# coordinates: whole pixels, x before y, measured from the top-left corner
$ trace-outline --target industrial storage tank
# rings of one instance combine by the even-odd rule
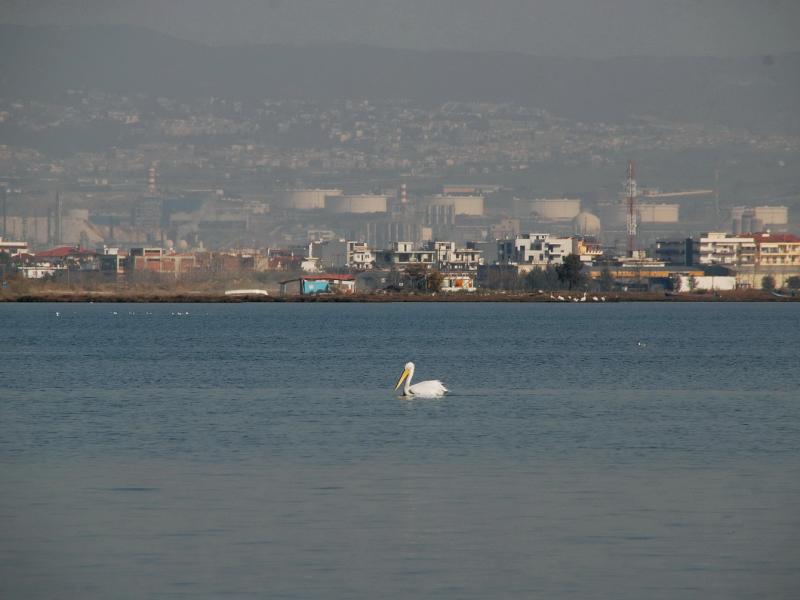
[[[531,213],[535,215],[539,218],[546,221],[566,221],[574,219],[580,213],[581,207],[581,200],[572,198],[562,198],[558,199],[536,199],[532,200],[530,205]]]
[[[335,213],[349,213],[353,214],[376,213],[386,213],[389,197],[384,195],[373,195],[365,194],[363,195],[351,195],[327,196],[325,200],[325,208],[329,211]]]
[[[743,219],[748,217],[757,219],[767,225],[786,225],[788,222],[788,207],[784,206],[759,206],[755,207],[735,207],[731,209],[733,219]]]
[[[595,215],[588,212],[580,212],[573,220],[573,229],[576,234],[584,236],[598,236],[601,231],[601,220]]]
[[[637,207],[640,223],[677,223],[679,220],[679,204],[666,204],[644,203],[639,203]]]
[[[460,216],[483,216],[484,212],[484,197],[479,195],[468,196],[464,195],[433,195],[424,197],[425,205],[431,207],[453,207],[455,215]]]
[[[291,189],[289,190],[283,190],[276,193],[276,199],[278,206],[296,210],[312,210],[325,208],[325,198],[331,196],[342,196],[342,190],[338,189]]]

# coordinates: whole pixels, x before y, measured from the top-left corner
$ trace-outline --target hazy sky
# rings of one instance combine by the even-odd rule
[[[800,51],[800,0],[0,0],[0,21],[29,24],[69,24],[120,23],[144,26],[181,37],[214,44],[258,43],[316,43],[343,42],[430,49],[511,50],[544,55],[596,57],[627,55],[744,55]]]

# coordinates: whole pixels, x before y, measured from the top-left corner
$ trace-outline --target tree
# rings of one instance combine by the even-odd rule
[[[436,269],[432,269],[427,275],[427,290],[434,292],[440,292],[444,279],[444,275]]]
[[[549,266],[546,270],[536,266],[525,276],[525,287],[532,290],[543,289],[550,290],[555,288],[555,283],[558,279],[554,269]]]
[[[601,291],[607,292],[613,290],[616,283],[616,281],[610,270],[607,267],[602,270],[598,279],[598,284]]]
[[[569,290],[571,290],[582,281],[582,274],[583,264],[580,259],[580,257],[574,254],[570,254],[565,258],[563,263],[556,267],[558,278],[563,284],[567,284]]]
[[[687,284],[689,291],[692,292],[697,288],[698,284],[697,278],[693,275],[690,275],[688,279]]]
[[[773,291],[776,287],[776,283],[775,278],[771,275],[766,275],[762,277],[761,284],[762,289],[766,291]]]
[[[424,290],[426,287],[427,266],[423,264],[411,264],[405,270],[405,274],[409,281],[409,288],[413,290]]]
[[[786,287],[792,290],[796,290],[800,289],[800,276],[792,276],[787,279],[786,283]]]

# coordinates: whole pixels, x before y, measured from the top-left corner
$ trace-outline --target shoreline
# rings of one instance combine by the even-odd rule
[[[301,296],[227,296],[222,293],[196,292],[109,292],[61,291],[9,294],[0,294],[0,303],[154,303],[218,303],[233,304],[259,302],[264,303],[369,303],[423,302],[520,303],[593,304],[629,302],[800,302],[800,296],[777,296],[766,291],[747,291],[689,294],[670,294],[650,292],[627,292],[595,293],[587,296],[584,302],[574,300],[582,297],[582,293],[561,291],[552,293],[556,298],[551,298],[550,293],[510,292],[502,293],[496,292],[460,294],[405,294],[401,293]],[[566,299],[558,300],[559,294]]]

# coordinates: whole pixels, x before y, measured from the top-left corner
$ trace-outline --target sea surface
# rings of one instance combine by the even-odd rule
[[[529,599],[798,598],[800,580],[800,304],[402,304],[240,304],[236,305],[0,304],[0,598]],[[452,391],[445,399],[400,399],[392,388],[408,360],[416,362],[416,379],[441,379]]]

